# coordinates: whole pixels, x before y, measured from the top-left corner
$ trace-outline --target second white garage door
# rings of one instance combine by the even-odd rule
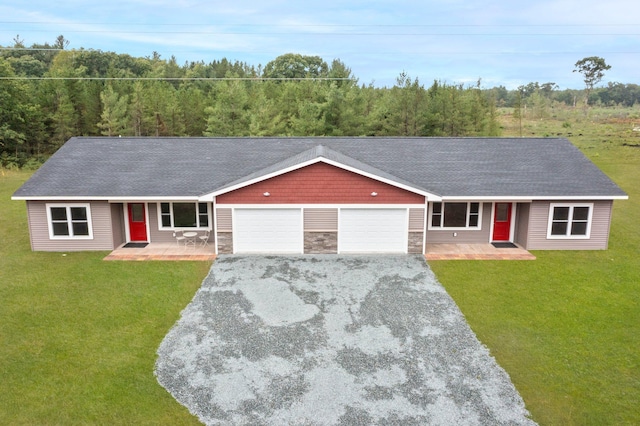
[[[234,253],[303,253],[303,234],[302,215],[300,209],[235,209],[233,219]]]
[[[340,253],[406,253],[408,245],[408,220],[407,209],[341,209],[339,217],[338,248]]]

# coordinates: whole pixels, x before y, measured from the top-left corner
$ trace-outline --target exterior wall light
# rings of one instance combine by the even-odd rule
[[[269,192],[265,192],[262,194],[266,197],[269,197],[271,194]]]
[[[372,192],[371,195],[373,197],[375,197],[379,194],[376,192]]]

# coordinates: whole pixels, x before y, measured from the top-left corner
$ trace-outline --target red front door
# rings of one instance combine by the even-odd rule
[[[128,213],[129,227],[130,241],[147,241],[146,217],[145,210],[145,203],[128,203]]]
[[[493,241],[510,241],[510,240],[512,209],[512,203],[495,203],[493,230]]]

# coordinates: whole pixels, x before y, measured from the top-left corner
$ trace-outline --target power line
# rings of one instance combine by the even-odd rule
[[[551,33],[540,32],[528,33],[492,32],[488,33],[466,32],[418,32],[414,31],[402,32],[385,32],[375,31],[361,32],[362,29],[443,29],[451,28],[460,29],[464,28],[473,29],[483,28],[506,29],[513,28],[564,29],[588,28],[592,29],[605,28],[640,28],[638,24],[570,24],[566,25],[548,24],[401,24],[244,24],[232,24],[162,23],[119,23],[97,22],[64,22],[42,21],[0,21],[0,24],[63,26],[66,33],[155,34],[184,34],[207,35],[290,35],[347,36],[444,36],[506,36],[622,36],[626,35],[637,36],[637,33],[606,33],[590,32],[568,33],[559,31]],[[200,30],[194,31],[136,30],[90,29],[74,29],[68,27],[79,26],[95,26],[98,25],[106,26],[145,27],[154,27],[175,28],[180,27],[221,28],[217,30],[204,31]],[[248,31],[230,30],[232,28],[261,29],[307,29],[307,31],[285,31],[281,32],[265,31]],[[332,28],[341,29],[341,32],[316,32],[312,29],[330,29]],[[35,32],[40,30],[25,29],[21,28],[16,31],[25,32]],[[356,29],[360,31],[344,31],[346,29]]]
[[[0,21],[0,24],[70,25],[112,25],[135,26],[170,26],[209,27],[214,26],[237,27],[265,27],[269,28],[288,27],[326,27],[330,28],[334,27],[339,28],[349,27],[358,28],[373,28],[377,27],[386,28],[392,27],[405,28],[413,27],[420,28],[444,28],[448,27],[459,28],[490,27],[503,28],[518,27],[516,28],[529,27],[544,27],[548,28],[571,27],[588,27],[592,28],[603,27],[636,27],[640,25],[636,24],[613,24],[609,23],[601,24],[292,24],[258,24],[236,23],[227,24],[195,23],[165,23],[99,22],[65,22],[43,21]]]
[[[24,47],[26,48],[6,47],[0,47],[0,50],[9,51],[62,51],[66,49],[58,48],[30,48]],[[69,49],[66,51],[75,51],[75,49]]]
[[[238,31],[133,31],[129,30],[125,31],[101,30],[67,30],[64,31],[69,34],[157,34],[176,35],[180,34],[185,35],[246,35],[263,36],[267,35],[276,36],[281,36],[300,35],[321,37],[338,36],[357,36],[361,37],[370,36],[428,36],[432,37],[441,36],[451,37],[455,36],[466,37],[476,37],[480,36],[493,37],[515,36],[519,37],[558,36],[638,36],[640,33],[565,33],[561,32],[553,33],[477,33],[450,33],[428,32],[316,32],[260,32]],[[25,33],[34,32],[41,32],[37,30],[21,31]]]
[[[0,80],[65,80],[80,81],[84,80],[113,81],[355,81],[358,79],[352,78],[315,77],[286,78],[284,77],[276,77],[272,78],[264,77],[178,77],[36,77],[15,76],[11,77],[0,77]]]
[[[409,54],[422,55],[511,55],[515,56],[546,55],[586,55],[590,53],[586,51],[582,52],[578,51],[531,51],[527,50],[513,51],[455,51],[382,51],[378,50],[374,51],[364,51],[360,50],[355,52],[346,51],[340,52],[344,54],[352,54],[367,55],[371,54],[380,55],[405,55]],[[98,52],[105,52],[100,49],[87,48],[75,49],[51,48],[34,48],[26,47],[22,48],[10,47],[0,47],[0,51],[49,51],[77,53]],[[614,55],[619,54],[623,55],[640,54],[640,51],[604,51],[600,54],[610,54]],[[201,53],[209,49],[191,50],[173,50],[172,48],[171,53]],[[276,51],[271,52],[263,50],[258,51],[252,50],[233,52],[234,53],[248,53],[252,54],[259,53],[270,53],[279,54],[282,52]],[[319,56],[328,56],[334,54],[321,52],[315,54]]]

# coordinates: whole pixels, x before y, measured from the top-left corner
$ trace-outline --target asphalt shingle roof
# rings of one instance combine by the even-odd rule
[[[565,138],[401,138],[359,137],[336,138],[322,137],[258,138],[140,138],[74,137],[58,150],[13,196],[19,198],[42,197],[197,197],[292,166],[321,157],[427,192],[446,197],[614,197],[625,196],[624,192]]]

